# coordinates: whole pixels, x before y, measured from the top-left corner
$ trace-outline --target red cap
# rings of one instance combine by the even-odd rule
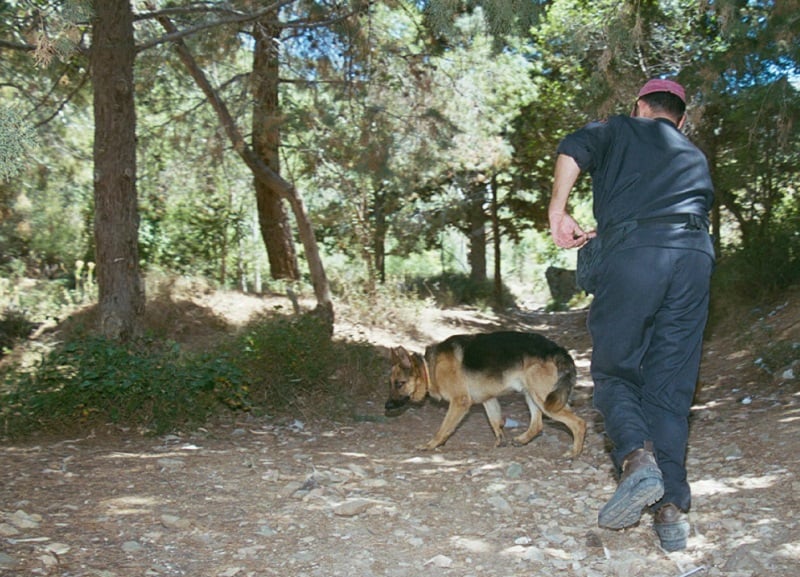
[[[667,92],[678,96],[684,103],[686,102],[685,91],[681,85],[674,81],[663,79],[650,79],[640,90],[637,98],[656,92]]]

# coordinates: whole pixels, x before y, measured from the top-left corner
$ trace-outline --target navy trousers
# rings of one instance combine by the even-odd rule
[[[706,252],[691,249],[638,246],[615,251],[604,262],[599,285],[589,312],[588,325],[593,341],[591,372],[594,382],[594,406],[603,415],[606,433],[614,445],[612,456],[619,469],[623,457],[648,441],[653,441],[657,461],[664,477],[665,493],[661,503],[673,503],[686,512],[691,506],[691,496],[685,465],[688,437],[688,418],[698,378],[703,334],[708,314],[709,291],[713,260]]]

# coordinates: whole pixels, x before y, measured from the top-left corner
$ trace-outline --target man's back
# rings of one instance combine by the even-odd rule
[[[713,199],[713,190],[706,159],[700,150],[693,144],[668,120],[618,116],[613,116],[603,123],[592,123],[564,139],[558,150],[575,158],[581,169],[590,173],[592,177],[595,215],[599,231],[624,221],[678,214],[693,214],[706,218]]]

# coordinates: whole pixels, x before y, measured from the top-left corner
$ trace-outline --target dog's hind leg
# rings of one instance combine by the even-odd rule
[[[445,443],[468,412],[472,404],[471,399],[466,395],[458,396],[450,400],[448,409],[444,419],[439,429],[433,438],[426,444],[418,448],[424,450],[431,450]]]
[[[573,446],[571,452],[567,452],[564,456],[569,457],[577,457],[581,452],[583,447],[586,429],[586,424],[584,420],[579,417],[566,406],[556,411],[549,411],[545,410],[545,414],[552,419],[562,423],[569,428],[573,436]]]
[[[541,432],[543,428],[542,417],[542,413],[537,404],[529,392],[523,391],[524,396],[530,413],[530,419],[529,428],[523,433],[514,438],[514,442],[517,444],[523,445],[528,443]]]
[[[497,447],[505,445],[506,439],[503,429],[503,423],[504,421],[500,404],[497,398],[492,398],[482,403],[491,427],[496,438],[495,446]]]

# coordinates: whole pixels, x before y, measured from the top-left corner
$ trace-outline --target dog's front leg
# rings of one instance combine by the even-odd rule
[[[439,429],[433,438],[426,444],[418,448],[424,450],[431,450],[445,443],[468,412],[472,404],[471,399],[465,395],[454,398],[450,400],[448,409],[444,419]]]
[[[483,403],[484,408],[491,427],[496,438],[495,446],[498,447],[506,445],[506,437],[503,428],[504,421],[500,404],[497,398],[491,398]]]

